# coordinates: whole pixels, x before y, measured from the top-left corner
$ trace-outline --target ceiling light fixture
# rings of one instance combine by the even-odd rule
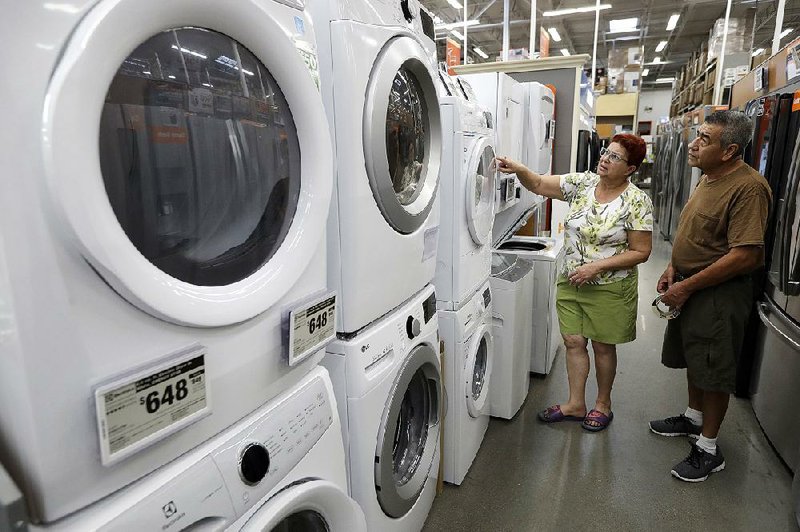
[[[463,41],[465,40],[464,35],[459,32],[456,30],[451,30],[450,33],[452,34],[460,40]]]
[[[642,77],[645,77],[649,75],[649,68],[647,68],[642,71]]]
[[[569,56],[571,55],[568,49],[564,48],[560,49],[561,54],[565,56]]]
[[[760,48],[752,52],[752,57],[755,57],[763,53],[764,52],[764,48]]]
[[[674,30],[680,17],[680,14],[673,14],[670,18],[667,25],[666,30],[666,31],[670,31]]]
[[[454,8],[457,9],[463,9],[463,5],[459,2],[456,0],[447,0],[448,4]]]
[[[556,28],[552,27],[548,29],[548,33],[550,34],[552,38],[555,42],[559,42],[561,41],[561,37]]]
[[[609,33],[616,33],[623,32],[638,31],[637,24],[638,26],[638,18],[634,18],[618,19],[611,20],[609,23]]]
[[[654,82],[657,83],[671,83],[675,81],[675,80],[674,76],[673,78],[659,78]]]
[[[661,59],[660,56],[655,56],[653,60],[653,64],[659,64],[661,63]]]
[[[655,49],[655,52],[662,52],[666,46],[668,42],[666,41],[661,41],[657,46]]]
[[[481,49],[478,47],[473,47],[473,51],[478,55],[484,59],[488,59],[488,55]]]
[[[794,31],[793,29],[786,29],[779,35],[779,39],[781,39],[785,37]]]
[[[598,7],[594,5],[584,7],[563,9],[552,11],[546,11],[541,14],[545,17],[550,17],[566,15],[580,13],[584,13],[593,12],[597,10],[604,10],[613,8],[611,4],[602,4]]]

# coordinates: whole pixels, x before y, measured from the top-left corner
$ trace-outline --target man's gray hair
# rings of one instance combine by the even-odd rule
[[[751,139],[753,130],[753,124],[751,120],[745,113],[738,111],[727,110],[725,111],[716,111],[706,118],[705,122],[712,125],[722,125],[721,142],[723,150],[734,143],[739,147],[734,157],[741,155]]]

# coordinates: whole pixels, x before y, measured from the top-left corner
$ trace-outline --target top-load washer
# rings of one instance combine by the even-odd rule
[[[305,376],[296,386],[280,395],[237,424],[166,466],[105,499],[50,526],[32,529],[48,532],[86,530],[220,530],[254,532],[290,530],[315,530],[335,532],[367,532],[363,511],[347,494],[347,481],[340,421],[329,377],[324,368],[317,367]]]
[[[491,272],[491,234],[494,217],[494,200],[496,171],[493,132],[490,113],[477,103],[467,101],[461,91],[462,80],[455,80],[441,71],[442,84],[448,95],[440,98],[440,111],[444,132],[440,187],[441,215],[435,284],[439,309],[458,310],[485,283]]]
[[[329,227],[329,282],[340,296],[338,328],[341,333],[354,333],[406,301],[432,281],[435,274],[439,219],[438,189],[442,136],[435,73],[429,51],[429,38],[423,34],[419,2],[415,0],[390,0],[341,2],[337,0],[314,0],[309,5],[320,39],[320,67],[323,98],[334,135],[337,185],[334,192]]]
[[[16,9],[17,24],[3,41],[25,75],[4,84],[7,123],[16,128],[0,148],[7,171],[0,181],[0,409],[0,458],[26,494],[35,522],[51,522],[100,499],[160,467],[228,427],[298,381],[316,365],[334,331],[335,301],[327,294],[325,228],[332,186],[332,158],[327,123],[316,81],[315,38],[306,11],[292,1],[246,0],[230,5],[211,0],[104,0],[62,4],[26,2]]]
[[[523,155],[523,143],[525,100],[525,91],[524,86],[505,73],[492,72],[462,75],[458,79],[465,79],[469,84],[472,93],[478,102],[490,109],[495,129],[495,149],[498,155],[521,162]],[[497,179],[496,202],[496,212],[500,213],[518,203],[522,194],[522,188],[514,174]]]

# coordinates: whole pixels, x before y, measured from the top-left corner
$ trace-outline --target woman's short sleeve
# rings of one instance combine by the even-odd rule
[[[574,173],[562,175],[560,181],[560,188],[565,201],[571,204],[575,199],[583,194],[590,183],[592,174],[587,172],[585,173]]]
[[[648,231],[652,232],[653,228],[653,206],[650,197],[644,192],[637,188],[630,198],[630,206],[628,211],[628,215],[625,221],[625,229],[636,231]]]

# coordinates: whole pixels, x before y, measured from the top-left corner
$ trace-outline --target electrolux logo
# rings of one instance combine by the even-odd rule
[[[370,345],[371,344],[365,344],[361,346],[361,352],[364,353],[369,349]]]
[[[165,524],[161,526],[161,530],[167,530],[179,521],[186,515],[184,511],[178,514],[177,506],[174,501],[171,501],[162,507],[162,512],[164,516],[168,520]]]
[[[162,510],[165,518],[169,518],[173,516],[173,515],[177,513],[177,508],[174,502],[175,501],[170,501],[169,503],[164,506],[163,506]]]

